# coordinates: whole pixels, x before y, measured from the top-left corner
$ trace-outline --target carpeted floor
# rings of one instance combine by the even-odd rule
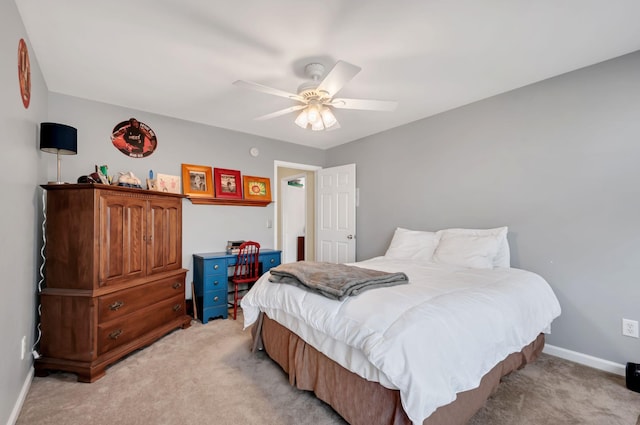
[[[194,321],[191,328],[173,332],[154,344],[131,355],[107,369],[106,376],[92,384],[77,383],[74,374],[55,373],[45,378],[34,379],[18,420],[18,425],[141,424],[278,424],[342,424],[346,423],[328,406],[309,393],[291,387],[284,372],[263,353],[250,353],[250,331],[243,331],[240,316],[238,321],[217,319],[205,325]],[[538,425],[545,424],[640,425],[640,394],[625,389],[624,378],[543,354],[537,362],[505,378],[503,383],[481,411],[471,420],[470,425]]]

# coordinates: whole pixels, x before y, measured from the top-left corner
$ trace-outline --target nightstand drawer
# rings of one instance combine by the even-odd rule
[[[221,291],[215,291],[205,292],[203,299],[203,308],[205,309],[209,307],[222,306],[226,308],[227,304],[227,297],[228,295],[226,289]]]
[[[228,279],[226,274],[222,275],[206,276],[203,283],[203,289],[205,292],[210,291],[224,290],[225,292],[227,289],[227,279]]]
[[[204,275],[207,276],[217,274],[223,274],[226,278],[227,272],[226,267],[226,263],[225,259],[212,259],[204,261]]]
[[[280,265],[281,261],[281,256],[279,252],[278,253],[261,255],[262,271],[263,273],[274,267]]]

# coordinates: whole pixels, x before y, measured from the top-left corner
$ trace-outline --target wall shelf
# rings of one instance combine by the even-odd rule
[[[194,205],[229,205],[242,206],[261,207],[265,207],[273,201],[252,200],[242,199],[230,199],[208,198],[197,198],[187,197]]]

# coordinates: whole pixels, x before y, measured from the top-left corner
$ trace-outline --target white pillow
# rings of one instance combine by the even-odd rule
[[[437,232],[419,231],[410,230],[398,227],[395,231],[393,238],[385,254],[385,257],[397,259],[413,259],[423,261],[431,261],[439,239]]]
[[[487,268],[500,267],[510,268],[510,252],[507,237],[508,230],[507,226],[493,229],[461,229],[457,228],[441,230],[437,232],[440,237],[440,245],[444,241],[451,238],[456,237],[456,240],[447,242],[442,248],[439,245],[434,256],[434,260],[440,262],[461,265],[469,267]],[[462,251],[456,253],[452,251],[454,248]],[[487,267],[486,261],[490,262],[491,267]],[[496,246],[494,253],[494,241]],[[477,257],[485,257],[482,259]]]

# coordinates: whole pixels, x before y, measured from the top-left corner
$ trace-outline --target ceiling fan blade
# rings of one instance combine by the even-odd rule
[[[296,94],[277,89],[259,84],[258,83],[241,80],[236,80],[233,84],[237,86],[259,91],[265,93],[282,97],[294,100],[301,101],[305,101],[305,99],[300,96]]]
[[[329,97],[333,97],[339,90],[357,74],[361,71],[361,68],[355,65],[342,61],[338,61],[321,82],[317,88],[318,91],[324,91],[328,93]]]
[[[294,106],[284,109],[265,115],[255,118],[255,120],[267,120],[273,118],[293,112],[300,110],[306,107],[307,105],[305,104],[301,104],[303,105],[298,105]]]
[[[354,109],[361,110],[384,111],[394,111],[396,108],[398,103],[395,101],[373,100],[367,99],[357,99],[335,98],[328,104],[339,109]]]

